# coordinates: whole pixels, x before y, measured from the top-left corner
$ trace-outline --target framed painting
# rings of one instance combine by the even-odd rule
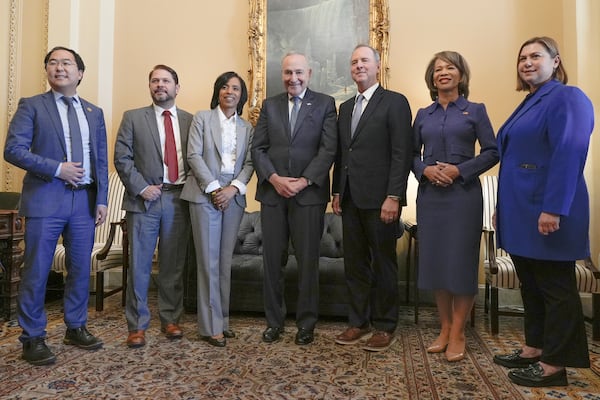
[[[280,66],[282,58],[291,50],[307,54],[312,74],[309,86],[312,90],[332,95],[338,103],[352,96],[357,91],[350,75],[350,59],[352,51],[357,44],[369,44],[380,52],[381,62],[379,81],[382,86],[387,87],[389,34],[388,9],[387,0],[249,0],[250,4],[249,31],[248,30],[250,63],[249,78],[249,118],[252,124],[256,124],[263,99],[283,91]]]

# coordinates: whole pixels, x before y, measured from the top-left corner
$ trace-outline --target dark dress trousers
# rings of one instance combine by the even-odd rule
[[[287,261],[290,237],[298,260],[299,290],[296,313],[297,328],[312,330],[318,318],[318,264],[320,240],[323,231],[325,207],[330,197],[330,187],[329,172],[335,156],[337,136],[335,103],[332,97],[306,89],[298,115],[294,131],[290,133],[288,94],[282,93],[264,101],[254,135],[252,150],[252,159],[258,179],[256,198],[261,204],[261,221],[263,234],[264,284],[265,313],[268,327],[283,328],[286,311],[283,296],[283,270]],[[304,177],[313,182],[294,197],[287,199],[279,195],[268,179],[274,173],[286,177]]]

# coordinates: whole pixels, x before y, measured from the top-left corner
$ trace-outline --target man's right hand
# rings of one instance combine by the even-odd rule
[[[333,195],[332,204],[332,209],[335,215],[340,215],[342,214],[342,210],[340,202],[340,198],[339,194],[335,194]]]
[[[144,200],[149,201],[154,201],[158,199],[161,195],[162,191],[162,184],[158,185],[150,185],[144,189],[140,195]]]
[[[77,186],[83,178],[85,170],[84,169],[81,162],[62,162],[60,168],[60,172],[58,177],[73,186]]]
[[[279,195],[285,198],[290,198],[295,196],[298,192],[297,186],[299,186],[295,184],[300,178],[286,177],[282,177],[275,173],[274,173],[269,177],[269,181],[273,186]]]

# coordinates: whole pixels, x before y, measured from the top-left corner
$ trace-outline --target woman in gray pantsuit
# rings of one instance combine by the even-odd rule
[[[229,308],[231,261],[238,231],[246,204],[246,186],[253,172],[250,151],[253,129],[251,125],[240,117],[248,97],[246,85],[242,78],[234,72],[225,72],[216,79],[210,110],[198,112],[194,117],[188,137],[188,160],[191,172],[184,187],[181,198],[190,202],[190,213],[197,264],[197,289],[199,334],[212,345],[223,348],[226,344],[226,339],[236,336],[229,326]]]
[[[493,130],[484,105],[467,101],[469,90],[469,68],[463,57],[456,52],[444,51],[434,55],[426,70],[425,79],[434,103],[418,111],[414,124],[414,141],[415,155],[412,169],[419,182],[417,201],[417,218],[419,234],[419,273],[418,288],[434,290],[441,326],[439,337],[426,350],[431,353],[445,352],[447,361],[458,361],[464,358],[465,346],[464,330],[466,319],[473,305],[478,288],[479,245],[481,234],[483,205],[479,175],[498,163],[498,154]],[[478,140],[481,148],[479,155],[475,156],[475,144]]]

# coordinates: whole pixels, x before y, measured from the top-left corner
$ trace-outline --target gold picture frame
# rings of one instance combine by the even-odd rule
[[[257,122],[263,100],[266,96],[267,36],[267,0],[249,0],[250,7],[248,36],[249,42],[249,48],[250,68],[248,72],[249,78],[249,120],[254,126]],[[389,28],[388,9],[388,0],[369,0],[369,45],[378,50],[381,58],[379,82],[383,87],[387,87],[388,75]]]

